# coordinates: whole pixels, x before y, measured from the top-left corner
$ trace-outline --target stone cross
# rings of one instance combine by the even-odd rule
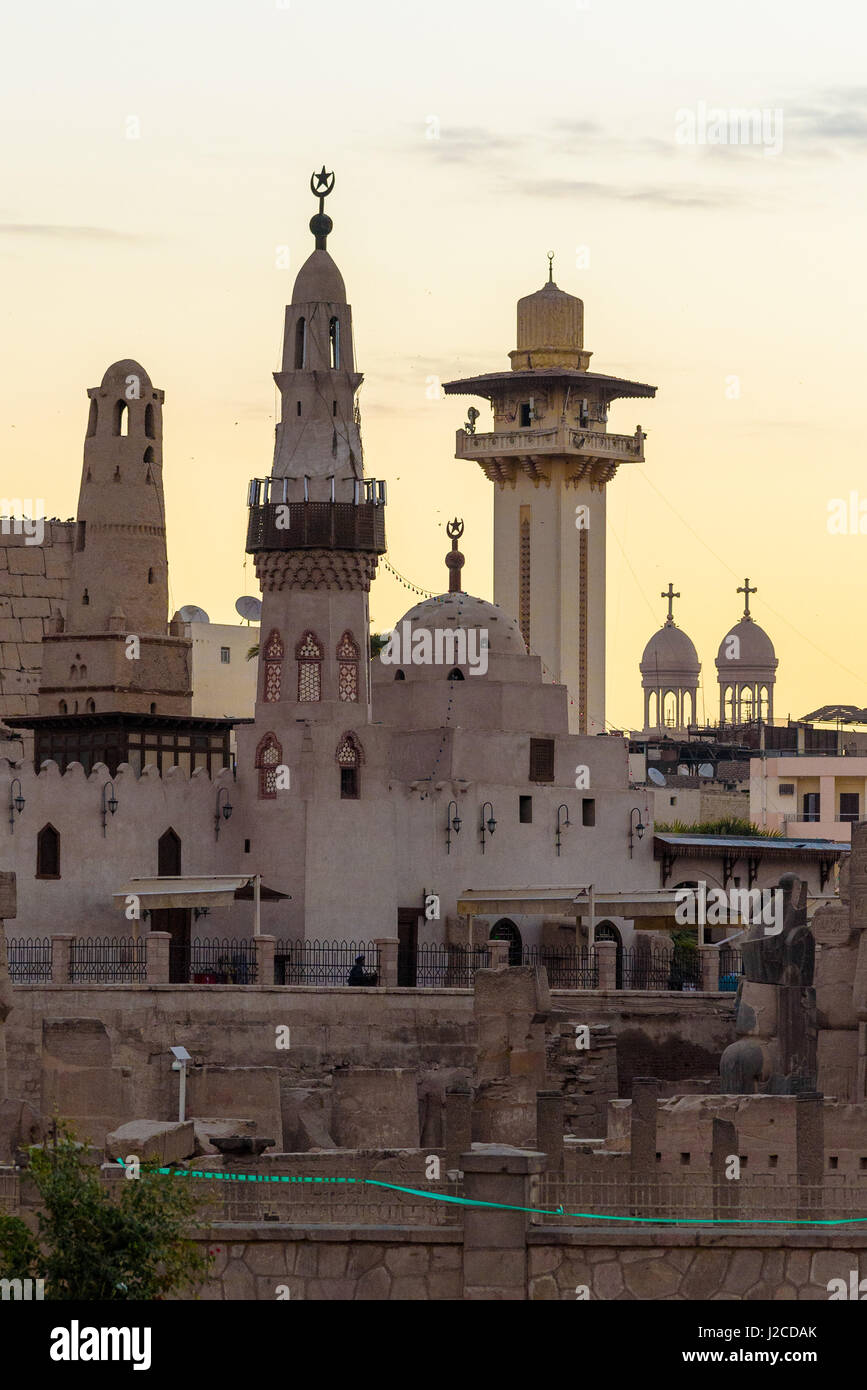
[[[673,599],[681,596],[679,592],[673,591],[673,585],[670,580],[667,591],[662,592],[660,596],[668,600],[668,609],[667,624],[673,624]]]
[[[757,592],[757,587],[749,587],[749,578],[745,578],[745,586],[737,588],[737,593],[744,593],[745,597],[745,603],[744,618],[750,618],[749,607],[749,598],[751,593]]]

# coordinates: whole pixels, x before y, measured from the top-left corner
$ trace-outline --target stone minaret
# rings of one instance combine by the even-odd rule
[[[162,475],[162,391],[154,388],[145,370],[133,360],[123,360],[108,368],[99,387],[88,390],[90,405],[66,618],[53,636],[44,638],[39,710],[41,715],[123,712],[183,715],[191,711],[190,641],[170,633],[167,625],[168,593],[165,515]]]
[[[600,733],[605,729],[606,486],[621,465],[642,460],[644,435],[640,427],[629,437],[607,432],[609,403],[620,397],[653,397],[657,388],[589,371],[590,352],[583,347],[584,309],[582,301],[558,288],[550,276],[543,288],[517,302],[517,348],[510,353],[512,370],[445,383],[445,393],[483,396],[493,405],[493,430],[476,432],[477,410],[457,437],[456,457],[476,461],[496,487],[494,511],[494,601],[517,618],[527,647],[542,658],[547,679],[567,685],[570,696],[570,727],[573,732]]]

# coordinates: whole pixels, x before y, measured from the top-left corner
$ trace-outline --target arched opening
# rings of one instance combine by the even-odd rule
[[[329,351],[330,365],[331,369],[337,369],[340,365],[340,326],[338,317],[331,317],[329,325]]]
[[[360,765],[362,757],[361,747],[353,733],[348,732],[343,735],[336,752],[336,758],[340,772],[340,799],[360,799]]]
[[[95,705],[95,701],[90,697],[87,702],[86,709],[87,713],[95,713],[96,709]]]
[[[144,452],[143,461],[147,464],[153,463],[155,458],[153,446],[148,446]],[[148,477],[148,481],[153,481],[149,473]]]
[[[59,703],[59,712],[62,714],[66,714],[68,711],[67,701],[61,700]]]
[[[616,946],[615,971],[615,988],[619,990],[623,988],[623,946],[621,933],[614,923],[604,920],[595,924],[594,937],[595,943],[604,942],[614,942]]]
[[[406,679],[405,672],[399,668],[395,673],[394,678],[395,681],[405,681]]]
[[[85,588],[82,598],[82,603],[84,606],[88,606],[90,602],[88,590]]]
[[[181,839],[171,826],[160,838],[158,842],[158,877],[175,877],[181,875],[182,851]]]
[[[154,571],[152,567],[148,569],[148,574],[147,581],[150,586],[154,583]]]
[[[465,678],[462,672],[457,668],[453,668],[446,679],[453,681],[463,681]]]
[[[60,834],[49,822],[37,834],[37,854],[36,877],[56,879],[60,877]]]
[[[666,727],[673,728],[677,726],[677,697],[675,691],[669,690],[665,692],[663,703],[663,717]]]
[[[87,432],[87,437],[91,438],[95,436],[97,430],[98,418],[98,403],[96,398],[91,398],[89,412]]]
[[[308,630],[296,646],[295,654],[298,665],[298,692],[297,697],[299,702],[313,702],[321,700],[321,673],[324,650],[313,632]]]
[[[303,316],[298,319],[296,326],[295,341],[295,369],[302,369],[306,364],[306,320]]]
[[[279,701],[281,695],[284,648],[280,634],[276,629],[272,629],[269,635],[264,648],[264,672],[263,697],[265,702],[272,703]]]
[[[126,402],[122,400],[115,402],[114,415],[113,432],[115,436],[120,436],[124,437],[128,436],[129,424],[129,410]]]
[[[276,770],[282,761],[282,748],[274,733],[269,731],[261,740],[256,751],[254,763],[259,772],[259,799],[275,799],[277,791],[276,782]]]
[[[154,424],[154,406],[150,403],[145,406],[145,436],[151,439],[155,439]]]
[[[519,966],[522,962],[522,952],[523,948],[521,934],[515,923],[511,919],[503,918],[497,921],[489,934],[489,939],[499,941],[507,941],[509,945],[509,966]]]
[[[149,709],[149,714],[157,714],[157,706],[155,702],[151,702]]]
[[[753,691],[752,687],[744,686],[740,690],[740,718],[744,721],[752,720],[754,716],[754,704]]]
[[[150,932],[162,931],[170,933],[169,956],[169,983],[188,983],[190,979],[191,949],[190,934],[191,908],[166,908],[153,910],[150,919]],[[158,840],[158,877],[179,877],[182,872],[182,847],[181,838],[170,826]]]
[[[359,667],[360,649],[351,632],[347,630],[343,634],[337,647],[338,673],[338,700],[348,702],[357,702],[359,698]]]

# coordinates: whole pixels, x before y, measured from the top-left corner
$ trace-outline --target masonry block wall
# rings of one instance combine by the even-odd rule
[[[38,713],[38,690],[42,660],[41,641],[58,613],[65,618],[75,529],[74,522],[45,521],[42,544],[27,543],[28,535],[15,533],[16,522],[0,518],[0,718]],[[25,733],[24,756],[32,756],[32,734]]]

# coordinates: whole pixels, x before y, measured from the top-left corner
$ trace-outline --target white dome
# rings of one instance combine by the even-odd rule
[[[654,633],[644,649],[640,665],[641,674],[655,682],[670,679],[680,679],[699,676],[700,664],[695,647],[688,635],[673,623],[667,623]]]
[[[746,669],[764,671],[770,676],[779,664],[771,640],[761,627],[751,618],[742,618],[726,635],[721,642],[716,659],[717,670],[729,673]],[[731,638],[736,638],[738,645],[732,651]]]

